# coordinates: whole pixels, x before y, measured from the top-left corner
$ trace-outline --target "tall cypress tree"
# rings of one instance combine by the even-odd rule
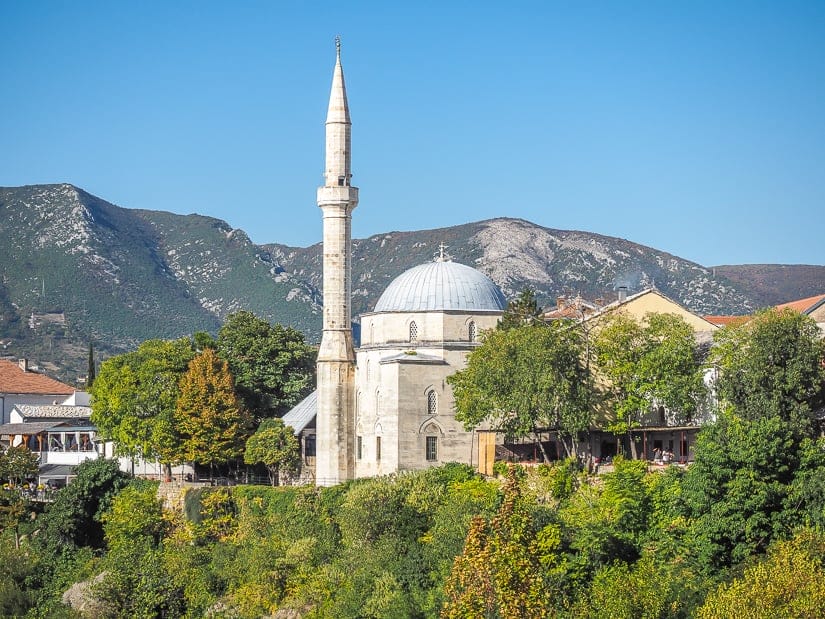
[[[86,387],[87,391],[92,385],[96,377],[94,354],[93,342],[91,340],[89,344],[88,361],[88,366]]]

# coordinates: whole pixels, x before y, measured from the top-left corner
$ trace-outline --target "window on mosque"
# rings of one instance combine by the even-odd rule
[[[475,322],[471,321],[469,324],[468,330],[469,342],[477,342],[477,327]]]
[[[437,413],[437,395],[435,391],[431,389],[427,393],[427,413],[433,415]]]
[[[314,457],[316,454],[316,435],[312,434],[307,435],[305,442],[305,457]]]
[[[410,323],[409,330],[409,342],[416,342],[418,339],[418,329],[417,325],[414,321]]]
[[[381,437],[379,436],[377,437],[376,438],[376,461],[380,461],[381,459]]]
[[[360,460],[362,459],[362,438],[361,436],[357,436],[357,459]]]
[[[438,456],[437,451],[437,437],[433,436],[427,436],[426,439],[426,461],[436,461]]]

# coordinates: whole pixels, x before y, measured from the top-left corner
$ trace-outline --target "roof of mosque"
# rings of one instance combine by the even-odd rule
[[[440,260],[414,267],[406,271],[393,280],[379,299],[375,307],[374,312],[460,310],[473,311],[504,311],[506,304],[505,299],[497,285],[484,274],[473,268],[462,264],[444,260]]]
[[[315,419],[317,412],[317,390],[315,390],[295,406],[282,417],[284,424],[293,428],[294,434],[298,435],[302,431]]]

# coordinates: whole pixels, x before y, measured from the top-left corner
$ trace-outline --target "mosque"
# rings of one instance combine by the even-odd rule
[[[409,269],[391,282],[371,312],[361,315],[361,343],[355,348],[351,323],[351,217],[358,203],[358,188],[351,186],[351,125],[340,52],[340,41],[336,41],[336,58],[326,124],[325,184],[316,191],[323,218],[323,333],[317,363],[317,389],[283,417],[301,438],[305,465],[317,485],[332,485],[351,479],[425,468],[449,462],[478,463],[478,437],[455,420],[452,391],[445,378],[466,366],[467,354],[477,346],[480,331],[495,327],[507,305],[499,288],[485,275],[471,267],[450,261],[442,248],[435,261]]]

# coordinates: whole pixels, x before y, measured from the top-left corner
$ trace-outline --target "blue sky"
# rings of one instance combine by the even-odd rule
[[[584,230],[630,239],[707,265],[763,262],[825,264],[825,2],[245,2],[0,2],[0,186],[68,181],[120,206],[216,216],[248,232],[254,241],[306,246],[320,240],[321,220],[314,196],[323,168],[323,125],[334,57],[334,35],[340,34],[353,123],[353,172],[362,197],[352,225],[356,238],[393,230],[434,228],[501,216],[520,217],[551,228]]]

